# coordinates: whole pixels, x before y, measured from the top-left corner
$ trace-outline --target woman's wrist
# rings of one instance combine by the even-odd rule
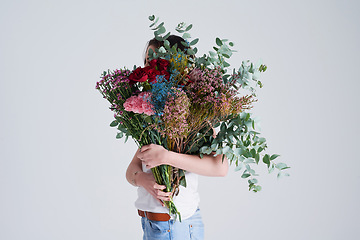
[[[178,153],[169,150],[165,150],[166,152],[164,153],[163,164],[165,165],[169,165],[173,166],[174,158],[176,158],[176,154]]]

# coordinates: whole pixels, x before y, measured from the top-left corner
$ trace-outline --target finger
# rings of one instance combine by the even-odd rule
[[[147,160],[149,160],[149,155],[145,152],[141,153],[139,153],[137,157],[142,161]]]
[[[156,192],[158,197],[169,197],[171,194],[171,192],[165,192],[161,190],[157,190]]]
[[[160,196],[156,196],[156,198],[161,200],[164,201],[169,201],[172,199],[170,197]]]
[[[141,147],[140,151],[141,153],[150,149],[152,147],[149,145],[145,145]]]
[[[153,188],[158,190],[162,190],[166,189],[166,186],[164,185],[160,185],[156,183],[153,185]]]

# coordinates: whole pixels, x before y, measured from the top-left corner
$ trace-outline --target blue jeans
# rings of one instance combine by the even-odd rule
[[[176,221],[172,220],[166,221],[153,221],[146,218],[142,216],[141,222],[144,233],[143,240],[204,240],[204,227],[199,209],[198,208],[194,215],[187,219],[181,221],[180,223],[178,219]]]

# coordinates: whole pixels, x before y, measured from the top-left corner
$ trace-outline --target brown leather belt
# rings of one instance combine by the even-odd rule
[[[145,212],[141,210],[138,210],[138,212],[139,216],[148,218],[149,220],[156,221],[166,221],[170,220],[170,215],[165,213],[158,213],[146,212],[145,210]]]

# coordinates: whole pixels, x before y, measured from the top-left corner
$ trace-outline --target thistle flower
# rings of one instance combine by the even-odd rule
[[[161,132],[163,136],[167,136],[169,139],[182,138],[186,138],[189,132],[189,126],[187,120],[189,113],[190,101],[186,94],[183,90],[179,88],[177,89],[173,87],[172,89],[173,93],[169,95],[165,105],[161,119],[164,124],[164,128]]]
[[[209,104],[213,104],[219,102],[219,93],[226,92],[225,86],[222,82],[222,75],[219,68],[213,69],[204,69],[206,70],[194,69],[189,75],[191,83],[189,84],[188,89],[192,89],[189,92],[189,96],[193,103],[201,105]]]

